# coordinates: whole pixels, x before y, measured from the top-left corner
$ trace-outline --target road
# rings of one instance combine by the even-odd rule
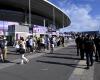
[[[74,43],[73,45],[73,40],[70,44],[69,42],[70,45],[63,48],[59,47],[61,48],[56,48],[54,52],[54,54],[46,53],[35,53],[37,54],[32,53],[34,54],[30,53],[32,54],[27,53],[26,56],[30,59],[29,63],[23,65],[19,64],[20,59],[19,59],[20,57],[21,56],[13,52],[8,54],[8,62],[4,63],[0,63],[0,79],[5,80],[100,80],[100,69],[99,71],[100,66],[100,62],[94,62],[94,64],[89,70],[85,69],[86,67],[86,60],[80,60],[80,58],[76,53],[76,48]]]
[[[11,65],[7,67],[3,68],[0,69],[0,79],[5,80],[68,80],[71,75],[73,71],[76,67],[79,61],[79,57],[77,56],[76,55],[76,49],[74,45],[71,45],[71,46],[60,49],[54,52],[54,54],[50,54],[50,53],[42,55],[36,58],[31,59],[29,63],[27,64],[22,65],[18,64]],[[37,54],[41,54],[43,53],[39,53]]]

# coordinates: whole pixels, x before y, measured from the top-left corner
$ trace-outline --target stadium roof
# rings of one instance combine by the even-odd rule
[[[57,27],[57,28],[61,28],[63,25],[63,23],[66,28],[69,24],[70,25],[71,22],[67,15],[62,12],[64,11],[62,11],[57,7],[48,1],[40,0],[31,0],[31,6],[32,20],[32,24],[43,25],[43,21],[45,18],[46,22],[46,25],[52,24],[53,20],[53,7],[55,11],[55,23]],[[29,0],[0,0],[0,20],[11,21],[23,23],[22,22],[28,21],[28,20],[29,16],[28,18],[29,12],[28,14],[29,10]]]

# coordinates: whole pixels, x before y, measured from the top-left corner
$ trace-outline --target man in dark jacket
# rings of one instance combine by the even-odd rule
[[[100,41],[98,36],[96,34],[94,37],[94,42],[96,47],[95,60],[96,61],[98,62],[98,59],[100,55],[98,54],[100,46],[99,45],[99,41]]]
[[[99,35],[96,39],[96,53],[95,58],[96,56],[96,61],[100,60],[100,37]]]
[[[79,50],[80,52],[79,47],[80,41],[80,37],[79,34],[75,40],[77,49],[77,56],[79,56]]]
[[[80,42],[79,46],[80,50],[80,54],[81,60],[84,60],[84,37],[83,34],[80,38]]]
[[[93,65],[93,52],[96,52],[96,50],[94,42],[91,37],[92,36],[88,35],[87,36],[85,39],[85,43],[84,44],[85,48],[86,58],[87,69],[88,69],[90,68],[88,67]]]

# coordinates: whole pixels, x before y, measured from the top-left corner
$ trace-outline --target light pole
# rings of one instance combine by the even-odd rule
[[[5,30],[4,27],[5,29],[4,23],[4,19],[3,21],[3,35],[5,38]]]
[[[31,27],[31,0],[29,0],[29,27]]]

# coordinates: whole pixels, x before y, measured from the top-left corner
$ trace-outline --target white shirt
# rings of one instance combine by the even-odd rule
[[[26,41],[22,41],[23,49],[26,49],[25,42]]]
[[[32,47],[33,45],[33,40],[31,39],[30,38],[29,42]]]
[[[45,41],[43,37],[42,39],[42,43],[45,44]]]

